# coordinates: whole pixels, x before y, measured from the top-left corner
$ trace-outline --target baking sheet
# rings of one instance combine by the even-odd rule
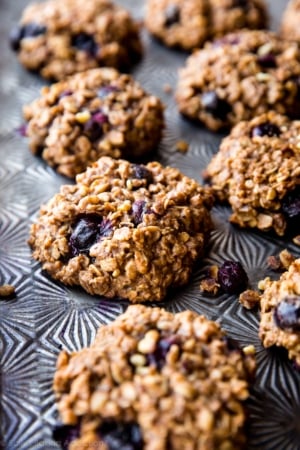
[[[15,300],[0,301],[1,417],[2,440],[0,447],[6,450],[26,450],[59,449],[51,437],[51,429],[57,418],[51,386],[57,356],[61,348],[74,351],[90,344],[99,326],[110,321],[126,309],[127,304],[92,297],[80,290],[66,287],[50,279],[32,259],[27,243],[29,226],[36,216],[40,204],[47,201],[68,180],[58,175],[41,160],[31,155],[26,142],[15,130],[22,124],[21,107],[35,98],[44,82],[38,77],[23,70],[10,50],[7,39],[10,28],[16,23],[28,1],[16,0],[0,0],[0,142],[0,282],[14,285],[18,294]],[[199,288],[200,277],[209,265],[222,263],[224,259],[241,260],[248,274],[253,288],[262,277],[275,274],[268,271],[266,261],[267,257],[287,248],[299,257],[300,249],[289,242],[259,233],[239,230],[228,223],[230,208],[217,206],[213,210],[215,228],[213,232],[208,256],[196,267],[189,285],[169,296],[162,306],[174,312],[186,309],[194,310],[220,322],[230,335],[243,345],[255,344],[258,363],[257,378],[249,404],[250,415],[248,449],[275,450],[300,450],[300,374],[295,371],[285,352],[278,349],[263,349],[258,338],[258,311],[245,311],[238,303],[236,296],[223,295],[213,298],[201,295]],[[163,48],[144,31],[143,36],[145,51],[144,59],[133,71],[134,76],[148,90],[165,101],[167,126],[164,139],[158,150],[158,159],[164,164],[175,166],[189,176],[201,181],[201,172],[218,148],[222,135],[212,133],[182,119],[177,112],[173,94],[164,91],[165,84],[175,87],[178,67],[184,65],[186,54]],[[277,29],[286,0],[269,0],[268,4],[272,15],[272,28]],[[143,17],[144,2],[140,0],[125,0],[118,2],[131,10],[136,19]],[[175,144],[180,138],[189,142],[189,150],[185,155],[176,151]]]

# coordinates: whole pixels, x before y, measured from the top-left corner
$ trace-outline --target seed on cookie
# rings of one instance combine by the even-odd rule
[[[273,112],[269,112],[249,121],[244,121],[234,127],[229,135],[223,139],[218,153],[213,157],[206,170],[204,176],[220,201],[228,201],[233,211],[230,221],[244,228],[257,228],[263,231],[274,230],[279,237],[287,234],[296,235],[300,228],[300,154],[299,147],[300,121],[293,121],[286,117]]]
[[[255,370],[254,347],[249,345],[243,352],[234,341],[227,337],[217,324],[191,311],[173,314],[163,309],[134,305],[108,325],[101,326],[95,340],[90,347],[71,354],[64,352],[60,354],[54,379],[54,389],[62,424],[54,430],[54,437],[65,449],[98,448],[142,450],[161,449],[181,450],[194,448],[209,449],[243,449],[246,440],[244,431],[246,419],[245,401],[248,397]],[[134,364],[140,356],[144,364]]]
[[[136,159],[155,151],[160,141],[164,127],[163,104],[158,98],[145,92],[139,84],[129,75],[121,74],[114,69],[106,68],[98,68],[74,75],[65,80],[43,88],[40,97],[24,108],[24,117],[27,122],[26,132],[32,152],[39,155],[61,174],[73,178],[101,156],[124,157],[131,159]]]
[[[113,67],[126,70],[139,59],[142,53],[142,48],[139,33],[139,27],[124,8],[115,4],[109,0],[85,0],[83,8],[81,0],[48,0],[41,3],[33,3],[24,10],[19,24],[10,33],[10,44],[12,49],[17,52],[19,60],[27,69],[39,72],[43,77],[53,80],[60,80],[69,75],[97,67]]]
[[[300,118],[300,44],[285,40],[268,31],[248,30],[240,30],[208,44],[202,49],[195,51],[187,60],[185,67],[180,69],[176,95],[179,111],[186,117],[203,124],[214,131],[224,128],[229,128],[243,120],[249,120],[270,110],[287,115],[295,119]],[[253,130],[254,135],[277,134],[278,130],[266,123]]]
[[[103,295],[109,298],[121,297],[133,302],[154,301],[163,300],[170,286],[182,286],[188,282],[195,261],[203,256],[209,239],[209,233],[212,226],[210,215],[212,200],[210,189],[204,188],[195,181],[181,174],[179,170],[169,167],[165,168],[156,162],[140,165],[103,156],[83,173],[77,176],[75,185],[62,186],[60,193],[54,196],[46,205],[42,206],[39,217],[31,229],[31,234],[29,242],[33,249],[33,256],[42,263],[43,267],[52,277],[72,286],[80,285],[91,294]]]

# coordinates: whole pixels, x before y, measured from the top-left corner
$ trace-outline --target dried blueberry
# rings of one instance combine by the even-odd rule
[[[276,68],[277,66],[276,58],[274,54],[273,53],[269,53],[264,55],[259,56],[257,60],[260,65],[265,68]]]
[[[204,109],[214,117],[222,120],[225,119],[230,112],[231,111],[231,107],[227,101],[218,97],[218,95],[213,91],[209,91],[202,94],[201,99],[202,105]]]
[[[69,240],[70,250],[72,256],[76,256],[82,253],[88,253],[91,246],[95,244],[100,238],[105,237],[110,235],[112,231],[112,222],[108,219],[104,219],[100,216],[94,215],[87,215],[79,218],[77,222],[74,224],[72,233]]]
[[[59,443],[59,444],[63,450],[68,450],[69,446],[71,442],[79,437],[80,431],[79,425],[71,426],[73,425],[60,425],[55,427],[52,434],[55,441]]]
[[[107,85],[102,87],[98,90],[98,97],[101,99],[103,99],[107,97],[110,93],[115,92],[119,90],[116,86],[111,85]]]
[[[288,194],[283,200],[282,208],[283,212],[288,219],[299,220],[300,218],[300,186],[293,191]]]
[[[10,34],[10,43],[11,47],[14,51],[18,51],[20,48],[20,44],[22,39],[27,38],[32,38],[46,33],[47,29],[46,26],[35,23],[32,22],[24,25],[18,26],[14,28],[13,29]]]
[[[279,136],[281,133],[280,128],[276,125],[272,123],[268,122],[265,122],[261,124],[254,127],[251,131],[251,136],[254,137],[260,136],[258,137],[266,136],[270,137],[275,136]]]
[[[92,141],[95,141],[99,139],[103,136],[103,124],[108,122],[108,116],[103,113],[103,112],[99,110],[95,112],[92,115],[91,119],[86,122],[84,126],[84,130],[88,135]]]
[[[173,5],[171,4],[166,8],[164,12],[164,16],[165,20],[164,19],[164,24],[166,27],[170,27],[175,24],[179,22],[180,22],[180,10],[178,6],[177,5]]]
[[[153,179],[152,174],[144,165],[138,164],[132,164],[131,167],[132,172],[132,176],[134,179],[138,179],[140,180],[144,179],[149,183],[151,183],[152,179]]]
[[[142,434],[140,428],[138,424],[134,422],[117,422],[112,420],[110,421],[104,421],[101,425],[98,430],[101,438],[108,448],[108,450],[142,450],[144,446]]]
[[[178,336],[174,335],[164,338],[163,338],[158,341],[154,352],[147,355],[147,361],[149,365],[153,365],[160,370],[164,365],[165,363],[166,357],[172,345],[180,345],[180,340]]]
[[[135,225],[136,226],[142,222],[144,214],[148,212],[147,204],[145,201],[141,200],[138,200],[134,202],[132,206],[132,213],[133,221]]]
[[[291,329],[293,331],[300,331],[300,296],[289,296],[284,299],[275,307],[274,312],[274,319],[277,326],[283,330],[287,329]]]
[[[82,51],[83,51],[94,57],[97,55],[99,49],[98,45],[95,41],[93,36],[84,32],[82,32],[77,34],[72,37],[71,45]]]
[[[230,294],[238,294],[243,291],[246,287],[248,282],[248,278],[246,273],[242,266],[239,262],[235,261],[225,261],[221,266],[218,271],[218,282],[224,291]]]

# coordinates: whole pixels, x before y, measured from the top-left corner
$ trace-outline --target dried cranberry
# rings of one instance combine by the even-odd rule
[[[78,438],[80,434],[80,430],[79,425],[71,426],[73,425],[59,425],[54,428],[52,435],[53,435],[53,439],[60,445],[63,450],[68,450],[70,445],[72,441]]]
[[[235,261],[225,261],[219,269],[218,272],[218,282],[223,290],[230,294],[238,294],[243,291],[246,287],[248,282],[248,278],[246,273],[242,266],[239,262]]]
[[[300,296],[289,296],[284,299],[275,307],[274,312],[274,317],[276,325],[280,328],[284,330],[286,329],[290,329],[294,331],[300,331]]]
[[[141,180],[144,179],[149,183],[152,181],[153,177],[152,178],[152,174],[144,165],[136,164],[132,164],[131,166],[132,176],[133,178]]]
[[[177,5],[173,5],[171,4],[165,9],[164,13],[165,21],[164,19],[164,24],[166,27],[170,27],[175,24],[179,22],[180,22],[180,10],[178,6]]]
[[[110,93],[115,92],[119,90],[116,86],[111,85],[107,85],[102,87],[98,90],[98,97],[101,99],[103,99],[107,97]]]
[[[166,360],[166,357],[172,345],[178,345],[180,344],[180,340],[178,336],[174,335],[164,338],[163,338],[158,341],[154,352],[147,355],[147,361],[149,365],[153,365],[160,370],[164,365]]]
[[[10,34],[10,39],[9,37],[11,47],[14,51],[18,51],[20,48],[20,44],[22,39],[27,38],[32,38],[46,33],[47,29],[46,26],[35,23],[31,22],[33,23],[30,23],[13,28]]]
[[[209,113],[216,118],[223,119],[225,119],[230,112],[231,111],[231,107],[227,101],[218,97],[218,96],[215,91],[209,91],[202,94],[201,99],[202,105],[205,110]]]
[[[265,122],[261,124],[254,127],[251,131],[251,136],[254,137],[260,136],[258,137],[266,136],[271,137],[275,136],[279,136],[281,133],[280,128],[276,125],[272,123],[268,122]]]
[[[109,421],[107,420],[102,423],[98,430],[100,436],[102,440],[106,445],[109,450],[142,450],[144,446],[142,434],[140,428],[138,424],[134,422],[119,422],[111,420]]]
[[[95,41],[93,36],[84,32],[82,32],[77,34],[72,37],[71,45],[82,51],[83,51],[94,57],[97,56],[98,51],[99,49],[98,45]]]
[[[101,216],[93,215],[88,215],[84,217],[80,217],[78,221],[74,224],[72,233],[69,240],[70,250],[72,256],[76,256],[82,253],[88,253],[91,246],[95,244],[100,238],[105,237],[110,235],[112,231],[112,224],[110,220],[105,218],[103,221]]]
[[[86,122],[84,126],[84,130],[88,135],[92,141],[95,141],[99,139],[103,136],[103,124],[108,122],[108,116],[104,114],[101,110],[98,111],[93,113],[91,118]]]

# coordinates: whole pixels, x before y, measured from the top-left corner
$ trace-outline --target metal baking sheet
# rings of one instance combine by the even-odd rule
[[[58,175],[41,160],[31,155],[26,142],[16,131],[22,122],[21,108],[23,104],[35,98],[44,82],[38,77],[22,69],[8,45],[8,33],[28,2],[24,0],[0,0],[0,68],[1,72],[0,87],[0,282],[15,285],[17,293],[15,300],[0,301],[1,410],[0,415],[2,441],[0,447],[6,450],[30,450],[59,449],[51,437],[51,429],[57,418],[51,385],[57,356],[61,348],[74,351],[90,344],[99,326],[112,320],[126,308],[127,304],[92,297],[80,290],[66,287],[50,279],[32,259],[27,242],[30,223],[34,220],[41,203],[45,202],[68,180]],[[235,296],[223,295],[213,298],[202,296],[199,290],[200,277],[207,266],[228,259],[240,260],[246,269],[253,288],[259,279],[269,274],[266,262],[267,257],[287,248],[299,257],[300,249],[290,243],[259,233],[236,229],[228,223],[229,208],[216,206],[213,211],[215,226],[208,255],[197,267],[188,286],[169,296],[162,306],[171,311],[191,309],[219,321],[229,334],[243,345],[255,344],[258,364],[257,378],[249,404],[248,450],[300,450],[300,373],[296,372],[284,351],[276,349],[263,349],[258,338],[258,312],[243,310]],[[165,92],[165,84],[175,87],[177,78],[177,68],[185,62],[186,54],[164,48],[143,31],[145,54],[140,64],[134,69],[133,74],[147,90],[160,97],[165,102],[167,129],[157,157],[162,163],[174,166],[201,182],[201,172],[218,148],[222,135],[212,133],[182,119],[177,112],[173,94]],[[268,4],[272,17],[272,29],[277,29],[286,0],[269,0]],[[140,0],[123,0],[122,4],[130,10],[136,18],[143,18],[144,2]],[[180,138],[190,143],[187,154],[176,152],[175,145]]]

